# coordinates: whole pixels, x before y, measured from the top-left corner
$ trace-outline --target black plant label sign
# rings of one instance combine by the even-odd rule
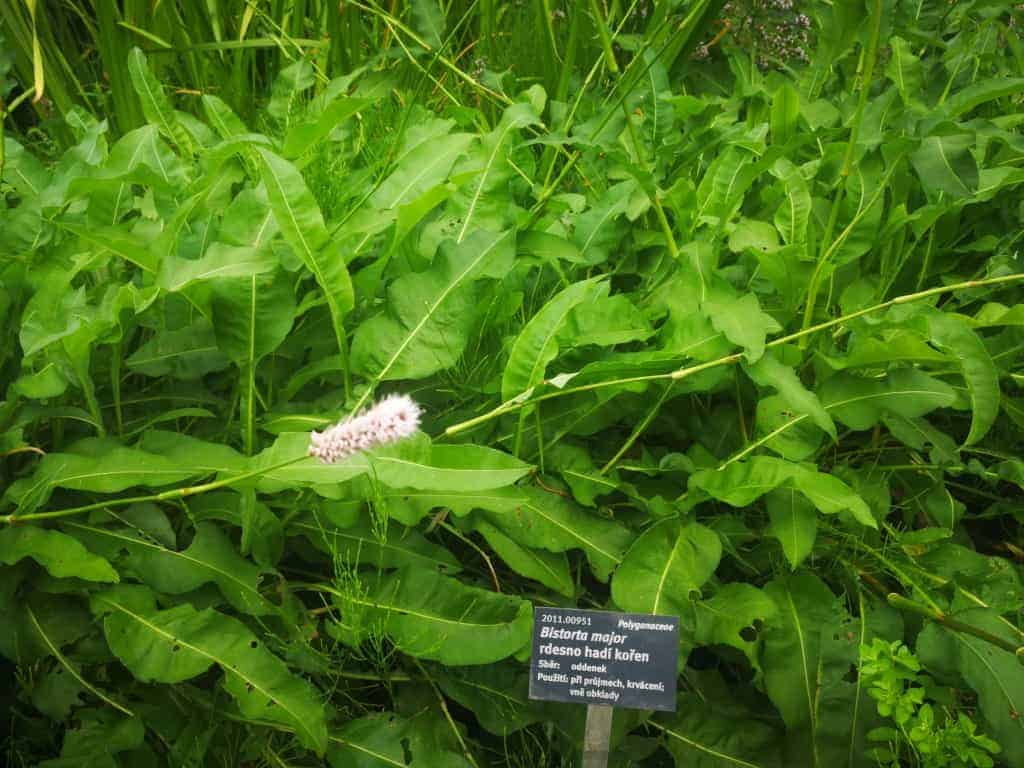
[[[534,608],[529,697],[535,699],[584,704],[604,704],[622,708],[675,711],[679,637],[678,617],[558,608]]]

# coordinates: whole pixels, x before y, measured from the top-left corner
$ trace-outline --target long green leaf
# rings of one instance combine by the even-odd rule
[[[120,587],[92,595],[93,612],[103,617],[104,633],[112,651],[140,681],[175,683],[195,678],[216,663],[224,673],[224,686],[246,718],[281,723],[293,729],[305,746],[323,755],[327,745],[326,717],[319,693],[303,680],[290,672],[284,662],[269,652],[243,623],[210,609],[197,611],[188,603],[166,610],[157,610],[155,595],[144,587]]]
[[[0,529],[0,563],[11,565],[29,556],[44,567],[52,575],[59,578],[73,577],[96,582],[119,582],[119,576],[107,560],[90,552],[72,537],[58,531],[45,529],[30,525]]]
[[[344,363],[347,356],[348,346],[344,328],[344,317],[354,306],[354,293],[344,256],[339,249],[333,247],[319,207],[298,170],[290,162],[263,148],[257,148],[262,160],[262,177],[275,218],[286,240],[315,278],[327,301],[335,337]]]
[[[431,267],[423,273],[409,273],[395,280],[388,289],[388,311],[364,322],[357,328],[352,349],[353,369],[376,382],[403,378],[421,378],[454,365],[463,352],[476,318],[476,293],[473,283],[487,277],[502,277],[511,268],[514,251],[512,233],[492,234],[478,230],[459,245],[443,246]]]
[[[147,119],[151,123],[183,152],[190,155],[194,153],[194,146],[190,136],[178,121],[161,85],[150,71],[146,57],[139,48],[133,48],[128,57],[127,65],[132,84],[141,101],[143,112]]]
[[[681,525],[668,522],[653,526],[635,541],[612,578],[612,596],[618,606],[629,612],[674,615],[683,615],[689,612],[694,592],[698,592],[718,566],[723,547],[716,533],[697,522]]]
[[[581,303],[597,298],[605,288],[598,280],[589,280],[575,283],[561,291],[551,299],[533,316],[520,333],[512,347],[502,378],[502,399],[507,400],[536,385],[543,379],[547,366],[556,356],[559,348],[558,335],[572,310]]]
[[[933,342],[948,350],[961,369],[969,391],[973,415],[970,431],[963,444],[972,446],[985,436],[994,423],[998,414],[1001,396],[998,371],[989,353],[981,339],[964,318],[943,312],[933,312],[926,317]]]
[[[128,563],[139,579],[158,592],[176,595],[194,591],[204,584],[214,582],[233,606],[238,610],[256,615],[275,613],[277,609],[258,590],[260,577],[258,568],[237,554],[227,536],[212,523],[199,523],[190,546],[181,552],[164,546],[140,529],[127,528],[116,530],[78,523],[68,522],[67,528],[99,550],[115,553],[125,549],[129,554]]]
[[[474,510],[481,510],[484,518],[522,546],[558,553],[574,549],[584,550],[596,577],[605,582],[621,562],[634,537],[630,531],[617,522],[592,515],[568,499],[531,487],[515,487],[482,492],[448,493],[442,494],[404,489],[388,499],[388,507],[392,514],[407,524],[414,524],[432,509],[441,506],[449,508],[457,515],[464,515]]]
[[[341,614],[338,626],[339,637],[350,643],[359,644],[372,632],[381,631],[403,652],[420,658],[434,660],[450,666],[488,664],[517,653],[528,643],[532,612],[530,604],[518,598],[467,586],[452,578],[418,567],[408,567],[372,584],[342,592],[331,590]]]

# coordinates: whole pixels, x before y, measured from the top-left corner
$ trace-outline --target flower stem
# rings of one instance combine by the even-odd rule
[[[0,524],[12,525],[16,523],[59,518],[76,515],[103,508],[123,506],[139,503],[175,500],[222,488],[296,464],[310,457],[304,454],[268,467],[257,469],[206,483],[169,490],[159,493],[99,502],[71,508],[47,512],[31,513],[23,515],[13,514],[0,516]]]
[[[832,242],[832,236],[837,222],[839,210],[843,201],[846,180],[851,172],[861,125],[872,82],[879,39],[882,13],[882,0],[876,0],[874,11],[871,15],[870,35],[867,48],[863,52],[859,99],[847,143],[836,189],[832,202],[829,216],[821,242],[821,253],[809,283],[807,296],[804,307],[803,324],[805,329],[809,326],[814,313],[817,297],[825,267],[839,242],[845,238]],[[876,197],[888,186],[884,183],[879,185]],[[852,221],[845,234],[852,229]],[[864,209],[865,213],[871,206]]]
[[[886,600],[895,608],[912,612],[927,618],[951,630],[964,634],[969,634],[997,647],[1015,655],[1019,662],[1024,663],[1024,646],[1020,646],[980,628],[953,618],[940,611],[907,598],[896,593],[889,593]]]
[[[643,375],[596,382],[575,387],[568,387],[534,397],[529,396],[529,390],[501,403],[485,413],[449,427],[445,431],[445,435],[452,435],[480,425],[500,416],[551,398],[613,386],[649,381],[683,379],[714,368],[735,363],[743,359],[743,353],[734,353],[715,360],[681,368],[667,373]],[[884,310],[897,305],[915,302],[933,296],[945,293],[1016,282],[1024,280],[1024,272],[1010,275],[966,281],[932,288],[896,297],[890,300],[814,325],[775,339],[765,344],[766,349],[784,345],[802,338],[843,324],[855,319]]]

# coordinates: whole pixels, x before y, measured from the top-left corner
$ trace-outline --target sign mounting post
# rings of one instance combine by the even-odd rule
[[[529,694],[532,699],[584,704],[588,705],[583,750],[583,768],[603,768],[607,767],[613,708],[624,708],[675,711],[679,639],[678,617],[545,607],[535,608]]]
[[[582,768],[607,768],[608,762],[611,726],[614,711],[612,706],[603,704],[592,704],[587,707],[584,741]]]

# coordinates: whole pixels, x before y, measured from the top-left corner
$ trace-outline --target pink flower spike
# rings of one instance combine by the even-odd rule
[[[309,455],[320,458],[323,463],[332,463],[376,446],[394,442],[414,434],[418,429],[422,410],[409,396],[392,394],[386,397],[364,412],[347,418],[321,432],[312,432],[310,438]]]

